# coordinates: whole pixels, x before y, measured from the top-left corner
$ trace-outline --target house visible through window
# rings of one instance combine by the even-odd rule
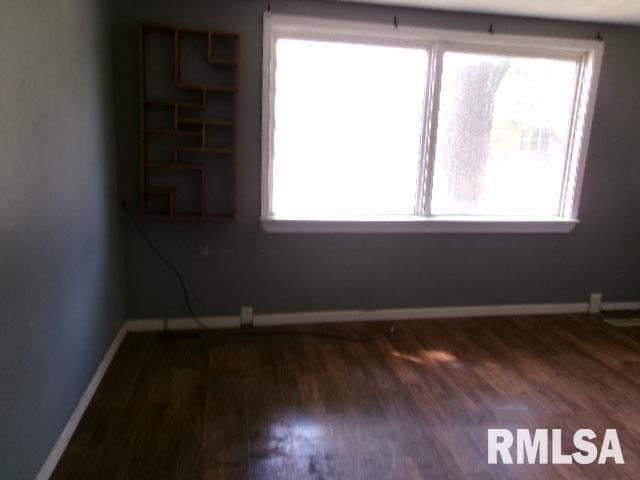
[[[262,217],[267,229],[330,231],[407,231],[569,231],[575,224],[601,54],[602,42],[446,32],[412,28],[389,29],[378,25],[267,15],[265,21],[263,116],[263,178]]]
[[[520,147],[521,149],[542,154],[546,154],[549,149],[549,142],[552,135],[552,130],[545,128],[539,128],[534,127],[530,128],[524,128],[521,132],[521,142]]]

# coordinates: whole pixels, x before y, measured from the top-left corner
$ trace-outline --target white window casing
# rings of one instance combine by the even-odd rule
[[[263,39],[261,223],[268,232],[353,233],[433,232],[439,233],[568,233],[579,223],[578,212],[604,44],[602,41],[498,34],[494,33],[432,29],[408,26],[335,20],[265,13]],[[274,147],[276,80],[276,42],[280,39],[331,42],[388,47],[416,48],[426,51],[429,64],[427,69],[420,146],[420,158],[415,189],[415,206],[413,214],[319,215],[280,215],[272,209],[274,181]],[[519,58],[568,60],[576,63],[576,83],[563,169],[558,212],[550,215],[460,214],[432,215],[431,211],[437,140],[440,95],[442,91],[443,59],[446,52],[458,52],[483,55],[512,56]],[[522,139],[517,136],[518,147]]]

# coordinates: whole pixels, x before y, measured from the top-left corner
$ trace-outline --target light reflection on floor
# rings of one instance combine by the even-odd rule
[[[395,444],[389,441],[389,436],[394,430],[388,422],[361,415],[354,416],[332,415],[325,417],[325,422],[290,411],[286,418],[269,424],[264,432],[268,438],[266,451],[252,453],[252,478],[282,478],[282,472],[296,472],[303,477],[285,477],[289,478],[365,478],[366,472],[373,470],[388,471],[400,468],[401,461],[398,451],[405,441],[413,444],[412,436],[409,431],[404,439],[397,435],[392,435],[398,440]],[[367,445],[364,452],[360,450],[363,445]]]
[[[458,358],[449,352],[442,350],[422,350],[415,354],[408,354],[395,350],[390,353],[396,357],[418,364],[427,365],[433,365],[441,363],[454,363],[458,362]]]

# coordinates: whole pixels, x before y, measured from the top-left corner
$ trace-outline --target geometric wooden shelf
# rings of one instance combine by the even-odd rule
[[[239,34],[151,25],[145,25],[140,28],[139,49],[140,143],[139,148],[141,202],[145,216],[174,221],[232,221],[235,215],[237,123],[240,45]]]

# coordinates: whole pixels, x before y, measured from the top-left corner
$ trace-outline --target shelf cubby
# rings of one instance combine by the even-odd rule
[[[147,25],[141,27],[139,40],[140,140],[140,185],[143,210],[148,217],[172,221],[232,221],[235,212],[238,82],[240,43],[239,34],[185,28]]]

